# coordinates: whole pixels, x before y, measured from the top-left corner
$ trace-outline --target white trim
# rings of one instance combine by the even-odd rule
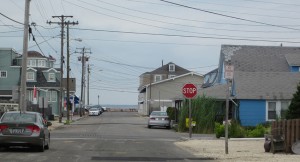
[[[45,70],[42,72],[50,72],[52,70],[56,72],[56,73],[60,72],[58,71],[54,68],[50,68],[50,69]]]
[[[31,67],[29,67],[28,66],[27,71],[30,70],[32,70],[36,72],[37,72],[37,70]]]
[[[288,100],[266,100],[266,106],[265,108],[266,112],[266,116],[265,114],[266,118],[266,121],[272,121],[276,120],[277,117],[281,117],[282,113],[281,115],[281,107],[282,107],[281,103],[284,102],[288,102],[288,106],[290,103],[290,101]],[[271,102],[275,102],[276,104],[276,109],[275,107],[276,114],[276,118],[274,119],[269,119],[268,116],[268,103]]]
[[[160,100],[156,99],[151,101],[158,102],[173,102],[173,100]]]
[[[175,67],[176,68],[175,64],[169,64],[169,72],[175,72],[176,71]],[[171,71],[171,67],[173,66],[173,69]]]
[[[194,75],[202,77],[201,76],[203,77],[203,75],[198,74],[194,72],[189,72],[191,73],[188,73],[174,77],[175,78],[166,79],[153,83],[151,83],[151,85],[153,85],[165,82],[177,79],[178,78],[184,77],[185,76],[192,75],[193,76]],[[148,84],[143,87],[146,87],[150,85],[150,84]]]
[[[158,82],[162,80],[162,75],[154,75],[154,82]],[[157,80],[157,78],[158,77],[161,79]]]

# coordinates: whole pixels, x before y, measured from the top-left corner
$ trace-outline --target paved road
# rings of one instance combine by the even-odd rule
[[[36,152],[35,150],[26,148],[11,148],[0,153],[1,161],[50,161],[54,162],[58,161],[67,162],[72,162],[77,161],[81,162],[92,161],[107,161],[111,162],[126,161],[197,161],[204,160],[206,158],[196,157],[175,146],[173,142],[180,140],[182,135],[170,130],[159,128],[153,129],[149,129],[146,127],[147,119],[139,116],[134,112],[106,112],[100,116],[92,116],[84,118],[70,125],[63,126],[51,132],[51,143],[50,150],[47,150],[43,153]]]

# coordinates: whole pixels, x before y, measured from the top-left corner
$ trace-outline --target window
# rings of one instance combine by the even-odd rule
[[[27,96],[29,101],[33,101],[33,90],[27,90]]]
[[[45,67],[45,60],[38,60],[38,67]]]
[[[173,78],[177,76],[175,75],[169,75],[169,78]]]
[[[265,119],[270,120],[274,120],[278,118],[285,118],[286,110],[287,112],[290,102],[286,100],[284,101],[271,101],[267,102],[267,118]]]
[[[47,94],[48,98],[48,102],[56,102],[57,100],[57,91],[48,91]]]
[[[154,80],[155,78],[155,82],[157,82],[161,80],[162,80],[162,76],[160,75],[155,75],[155,76]]]
[[[32,62],[31,63],[32,67],[36,67],[36,60],[31,60]]]
[[[268,102],[268,117],[269,121],[271,119],[276,119],[276,102]]]
[[[281,104],[281,118],[285,118],[286,114],[287,111],[289,106],[289,102],[287,101],[282,101]]]
[[[27,72],[27,80],[32,80],[30,81],[34,80],[34,73],[32,72]]]
[[[169,64],[169,72],[175,72],[175,65],[173,64]]]
[[[49,76],[48,81],[50,82],[54,82],[55,80],[55,73],[49,73]]]
[[[7,71],[0,71],[0,78],[7,78]]]

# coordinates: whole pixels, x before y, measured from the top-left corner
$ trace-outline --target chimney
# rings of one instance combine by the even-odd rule
[[[162,67],[164,64],[163,63],[163,59],[162,62]]]

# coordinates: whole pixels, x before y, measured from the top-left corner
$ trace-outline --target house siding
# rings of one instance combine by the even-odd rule
[[[266,101],[264,100],[240,100],[240,104],[239,108],[240,114],[240,119],[241,125],[246,126],[255,126],[266,121],[265,116],[266,118],[266,111],[265,107],[266,105]]]
[[[19,84],[20,76],[20,67],[12,66],[13,59],[17,56],[17,52],[16,54],[12,49],[2,50],[0,48],[0,71],[6,71],[7,73],[7,78],[0,78],[0,90],[8,90],[10,91],[14,89],[12,88],[16,86]]]

